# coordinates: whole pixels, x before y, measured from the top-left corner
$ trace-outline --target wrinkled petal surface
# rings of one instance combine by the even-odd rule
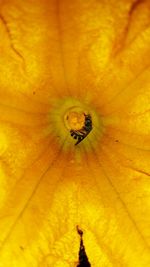
[[[77,0],[73,1],[65,0],[25,0],[0,0],[0,150],[0,267],[76,267],[78,263],[79,239],[76,229],[78,224],[84,233],[84,244],[89,261],[92,267],[146,267],[150,266],[150,101],[150,0],[127,0],[115,1]],[[68,146],[70,140],[63,130],[59,130],[59,118],[57,123],[58,128],[51,122],[49,118],[53,119],[53,109],[56,103],[69,97],[76,99],[93,108],[100,119],[104,129],[101,134],[97,132],[75,147],[73,142]],[[59,117],[62,116],[60,107]]]

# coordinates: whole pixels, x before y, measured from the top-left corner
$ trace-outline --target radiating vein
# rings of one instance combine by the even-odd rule
[[[60,153],[62,153],[62,150],[64,146],[65,141],[67,140],[65,139],[64,143],[63,143],[54,159],[52,161],[48,166],[42,175],[40,175],[40,177],[36,183],[36,184],[33,190],[27,200],[25,204],[17,216],[17,217],[11,226],[6,236],[2,242],[1,245],[0,249],[2,249],[6,243],[9,237],[13,231],[17,224],[19,220],[27,209],[30,203],[37,191],[45,176],[51,168],[56,161],[57,161],[60,156]]]
[[[124,201],[121,197],[116,187],[116,185],[114,185],[111,179],[107,174],[106,170],[105,170],[103,165],[102,167],[102,163],[99,160],[99,156],[98,156],[96,151],[94,149],[93,152],[93,156],[97,159],[95,160],[99,162],[98,163],[103,173],[110,185],[114,192],[117,196],[118,199],[122,205],[124,209],[124,210],[128,216],[130,220],[135,228],[138,234],[141,238],[142,239],[144,244],[146,248],[150,249],[149,245],[145,239],[145,238],[139,229],[136,222],[132,216],[126,205]],[[104,150],[103,153],[105,154]]]

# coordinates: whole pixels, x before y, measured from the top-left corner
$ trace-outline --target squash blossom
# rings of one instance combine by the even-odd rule
[[[35,0],[5,0],[0,2],[0,166],[0,267],[138,267],[146,267],[150,266],[150,104],[150,0],[144,0],[98,0]]]

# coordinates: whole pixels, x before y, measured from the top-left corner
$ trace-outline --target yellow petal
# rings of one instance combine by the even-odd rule
[[[149,65],[150,45],[150,6],[149,1],[139,1],[123,0],[119,3],[114,0],[106,1],[61,0],[63,1],[45,0],[29,1],[10,0],[1,2],[0,11],[0,34],[1,38],[0,81],[0,267],[79,267],[79,255],[80,238],[77,232],[77,225],[83,232],[83,241],[88,259],[92,267],[150,267],[149,247],[150,243],[150,192],[149,187],[150,165],[150,100],[150,91],[149,87],[150,77]],[[85,114],[90,114],[92,118],[92,130],[85,136]],[[69,132],[72,128],[78,134],[85,138],[77,146]],[[80,125],[73,124],[72,120],[78,117],[80,110]],[[69,128],[64,119],[73,114],[69,122]]]

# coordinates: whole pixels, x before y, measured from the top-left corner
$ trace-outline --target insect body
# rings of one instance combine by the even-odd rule
[[[74,144],[76,145],[78,144],[89,134],[92,129],[92,121],[91,116],[89,113],[88,115],[84,114],[85,118],[85,122],[83,127],[79,130],[70,130],[70,133],[73,138],[77,140],[78,141]]]

